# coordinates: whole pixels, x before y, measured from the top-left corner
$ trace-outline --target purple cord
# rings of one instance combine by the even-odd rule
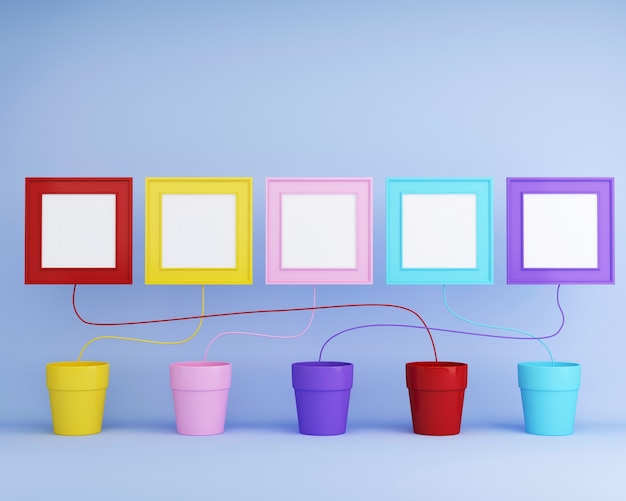
[[[500,339],[519,340],[540,340],[552,338],[559,334],[563,329],[565,322],[565,315],[560,303],[559,295],[560,287],[559,283],[556,292],[556,300],[558,308],[561,314],[562,320],[560,325],[556,332],[552,334],[540,337],[516,336],[506,336],[493,334],[479,333],[433,327],[429,327],[430,331],[435,331],[475,336]],[[365,328],[380,327],[395,327],[421,329],[425,329],[425,326],[404,324],[365,324],[345,329],[333,335],[325,341],[320,350],[318,361],[321,361],[324,349],[329,342],[336,337],[344,333]]]

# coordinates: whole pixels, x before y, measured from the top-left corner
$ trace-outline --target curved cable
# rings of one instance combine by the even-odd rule
[[[565,324],[565,315],[560,302],[560,283],[556,290],[556,300],[557,306],[561,315],[561,323],[557,330],[553,333],[545,336],[529,337],[527,335],[521,336],[507,336],[492,334],[472,332],[434,327],[430,327],[430,330],[440,332],[450,333],[497,339],[516,340],[527,341],[548,339],[557,336],[562,330]],[[320,350],[318,361],[321,361],[324,349],[331,340],[342,334],[356,330],[378,327],[388,327],[424,329],[424,326],[403,324],[366,324],[348,328],[334,334],[325,341]]]
[[[199,324],[193,333],[185,339],[177,341],[160,341],[137,338],[118,336],[102,336],[96,337],[88,341],[82,348],[78,356],[78,361],[80,361],[86,348],[91,344],[96,341],[104,339],[112,339],[137,342],[161,345],[174,345],[186,343],[194,338],[200,331],[204,320],[205,302],[205,294],[204,285],[201,286],[201,314]]]
[[[442,291],[443,301],[446,308],[453,316],[467,323],[478,326],[492,329],[503,330],[520,333],[525,335],[540,342],[548,353],[551,362],[553,365],[554,361],[551,351],[542,339],[526,331],[514,328],[505,327],[482,323],[470,320],[456,313],[448,304],[446,296],[446,286],[442,285]],[[560,283],[557,287],[557,303],[562,314],[563,314],[558,297],[560,287]],[[560,331],[564,323],[564,315],[561,327],[557,333]]]
[[[312,310],[310,318],[308,323],[304,329],[296,335],[286,336],[282,336],[241,331],[228,331],[222,332],[213,337],[205,351],[203,360],[206,361],[210,349],[214,342],[219,338],[226,335],[243,335],[275,339],[294,339],[303,336],[308,331],[312,324],[316,310]],[[316,307],[316,289],[313,285],[313,307]]]
[[[77,286],[75,283],[72,298],[72,302],[75,314],[80,321],[88,325],[97,326],[105,326],[109,327],[114,326],[140,325],[178,321],[191,320],[203,318],[212,318],[253,314],[290,312],[301,311],[313,311],[331,309],[374,307],[394,308],[409,312],[417,317],[427,331],[434,355],[435,361],[439,361],[433,336],[428,326],[422,317],[415,311],[407,307],[393,304],[377,303],[344,304],[336,305],[331,305],[308,307],[273,309],[255,310],[220,313],[206,314],[192,316],[153,320],[110,323],[102,323],[87,321],[80,315],[77,309],[75,299]],[[118,337],[114,336],[99,336],[88,343],[101,339],[114,339]],[[127,340],[134,340],[132,337]],[[184,341],[173,343],[178,344]]]

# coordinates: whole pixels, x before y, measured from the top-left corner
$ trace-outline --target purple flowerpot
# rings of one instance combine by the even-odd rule
[[[344,434],[346,429],[350,392],[353,381],[353,364],[342,362],[301,362],[292,364],[292,381],[295,392],[299,429],[301,434],[322,436]]]

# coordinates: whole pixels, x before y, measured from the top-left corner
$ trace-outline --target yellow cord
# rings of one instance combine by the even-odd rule
[[[86,348],[95,341],[106,339],[112,339],[145,343],[161,345],[172,345],[183,344],[193,339],[200,331],[203,323],[204,318],[200,318],[199,324],[194,332],[188,338],[178,341],[160,341],[118,336],[102,336],[96,337],[88,341],[82,348],[78,356],[78,361],[80,361]],[[202,291],[201,308],[201,316],[204,316],[205,312],[205,290],[203,284],[201,290]]]

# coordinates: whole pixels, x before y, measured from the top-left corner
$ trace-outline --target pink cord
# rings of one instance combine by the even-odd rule
[[[214,342],[219,338],[226,335],[245,335],[257,337],[261,337],[275,339],[294,339],[303,336],[308,331],[312,324],[316,310],[312,310],[309,321],[305,328],[298,334],[290,336],[282,336],[258,333],[239,331],[228,331],[222,332],[212,338],[205,351],[203,360],[206,361],[210,349]],[[313,285],[313,309],[316,305],[316,287]]]
[[[438,356],[433,336],[428,326],[422,316],[410,308],[399,305],[383,303],[364,303],[350,304],[328,305],[308,307],[271,309],[228,312],[207,314],[182,317],[150,320],[125,322],[105,323],[89,321],[83,318],[78,312],[75,299],[77,286],[75,283],[72,295],[72,305],[77,318],[86,325],[109,327],[116,326],[138,325],[189,320],[204,318],[211,318],[246,315],[252,314],[275,313],[303,311],[339,309],[350,308],[377,307],[392,308],[406,311],[412,314],[418,318],[424,327],[428,335],[433,351],[435,362],[438,362]],[[102,339],[109,338],[109,336],[102,336],[96,339]]]

